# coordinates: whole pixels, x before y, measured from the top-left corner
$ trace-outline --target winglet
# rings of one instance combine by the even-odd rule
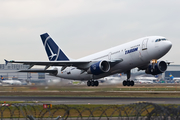
[[[5,61],[6,66],[9,62],[8,60],[4,59]]]

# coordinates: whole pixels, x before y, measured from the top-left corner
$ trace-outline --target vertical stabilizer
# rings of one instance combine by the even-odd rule
[[[172,81],[174,78],[172,74],[170,73],[169,72],[169,76]]]
[[[69,59],[64,53],[53,40],[48,34],[49,33],[45,33],[39,36],[41,37],[41,38],[46,51],[47,55],[49,59],[49,61],[69,61]]]
[[[1,80],[4,80],[4,78],[1,74]]]

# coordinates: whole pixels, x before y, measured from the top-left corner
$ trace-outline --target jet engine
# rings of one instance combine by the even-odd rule
[[[150,63],[147,68],[145,72],[147,73],[145,74],[150,74],[155,75],[165,72],[167,68],[167,65],[165,61],[157,61],[157,63]]]
[[[92,64],[88,70],[87,71],[88,74],[98,75],[109,71],[110,70],[110,66],[109,62],[105,61],[99,61],[99,62]]]

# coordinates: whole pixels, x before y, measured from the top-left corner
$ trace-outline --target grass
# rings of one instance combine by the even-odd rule
[[[149,93],[143,92],[2,92],[1,94],[0,92],[0,96],[30,96],[28,97],[36,96],[41,97],[45,96],[58,97],[180,97],[180,93],[159,93],[153,92]]]
[[[180,91],[180,84],[165,84],[161,85],[155,84],[149,84],[151,85],[145,84],[147,85],[136,85],[132,87],[130,85],[130,87],[119,85],[106,85],[95,87],[88,87],[85,85],[80,85],[62,86],[4,86],[0,87],[0,91],[38,91],[36,90],[43,91]]]
[[[157,84],[158,85],[151,84],[149,85],[138,85],[131,87],[125,87],[121,85],[113,85],[115,86],[109,85],[105,86],[93,87],[88,87],[84,85],[66,86],[5,86],[0,87],[0,96],[50,96],[54,97],[52,96],[58,97],[56,96],[65,97],[72,97],[76,96],[81,97],[180,97],[180,93],[174,91],[180,91],[180,85],[178,84],[165,84],[161,85]]]

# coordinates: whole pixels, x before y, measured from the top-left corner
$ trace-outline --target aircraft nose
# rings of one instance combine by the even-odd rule
[[[172,46],[172,45],[171,41],[167,41],[164,43],[164,47],[168,50],[170,50]]]
[[[160,48],[161,50],[159,51],[161,51],[165,53],[166,53],[171,49],[172,45],[173,44],[169,41],[163,41]]]

